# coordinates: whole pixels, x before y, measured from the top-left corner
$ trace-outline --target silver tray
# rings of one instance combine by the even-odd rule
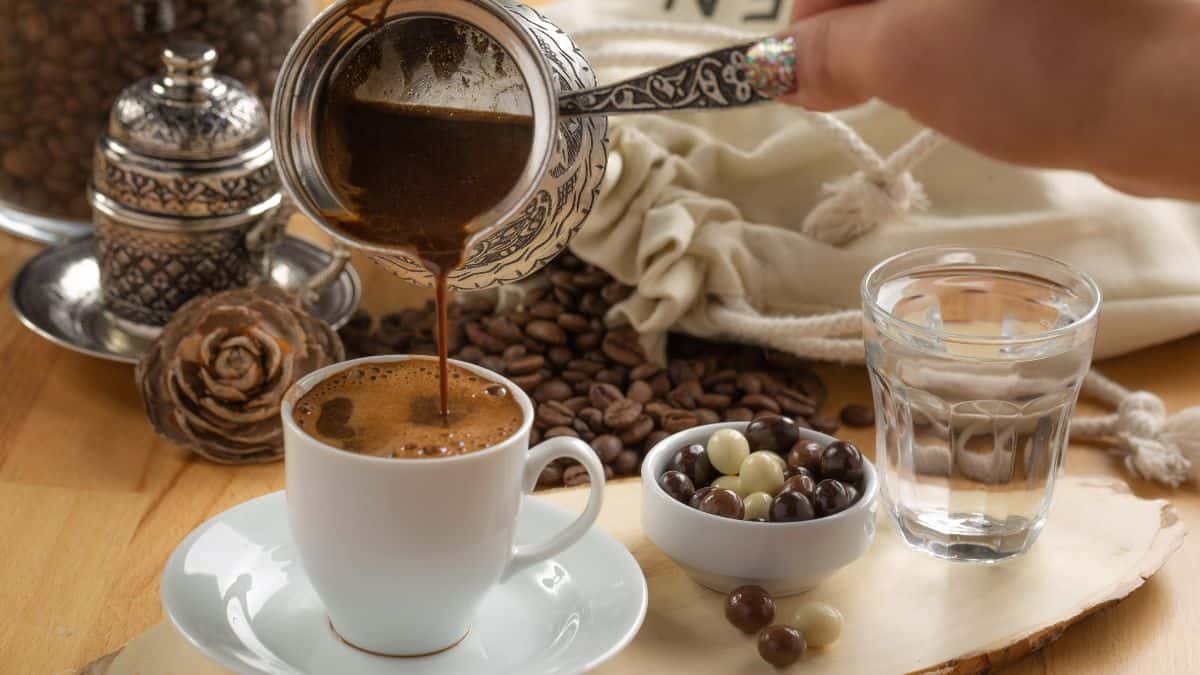
[[[103,306],[99,285],[99,270],[94,254],[92,236],[87,236],[45,250],[26,261],[10,286],[10,303],[17,316],[26,327],[50,341],[72,350],[102,359],[135,364],[154,338],[108,313]],[[288,289],[297,288],[307,278],[328,266],[331,258],[327,252],[308,242],[289,236],[284,238],[274,251],[271,275],[275,283]],[[313,308],[315,314],[336,329],[345,324],[357,308],[361,293],[360,279],[354,269],[348,264],[338,279],[322,290]]]

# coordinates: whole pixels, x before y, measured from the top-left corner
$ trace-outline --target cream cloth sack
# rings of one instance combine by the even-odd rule
[[[609,318],[636,326],[649,352],[662,357],[668,330],[767,344],[812,358],[861,362],[859,282],[871,266],[890,255],[918,247],[940,244],[1021,248],[1059,258],[1092,274],[1105,294],[1096,357],[1112,356],[1200,331],[1200,210],[1195,205],[1125,196],[1085,174],[1024,170],[988,159],[922,130],[900,111],[872,103],[832,118],[773,104],[739,111],[611,118],[609,167],[597,207],[571,245],[574,252],[637,289]],[[576,38],[604,81],[780,28],[790,13],[789,3],[770,0],[566,0],[550,7],[547,12]],[[1200,451],[1192,441],[1179,442],[1179,424],[1200,434],[1200,412],[1180,422],[1143,397],[1132,403],[1109,387],[1107,399],[1126,416],[1087,429],[1088,435],[1130,436],[1130,416],[1143,415],[1139,440],[1124,442],[1133,470],[1174,484],[1183,479],[1190,465],[1183,453]],[[1092,393],[1105,387],[1092,380]]]

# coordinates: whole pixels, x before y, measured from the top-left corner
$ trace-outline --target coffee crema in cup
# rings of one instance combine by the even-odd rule
[[[333,73],[319,107],[318,138],[321,165],[345,212],[324,214],[326,222],[350,238],[373,245],[401,249],[415,255],[436,279],[442,415],[453,414],[448,408],[446,289],[449,274],[461,265],[472,230],[478,229],[477,220],[496,206],[515,188],[530,157],[533,141],[533,122],[524,81],[503,48],[487,35],[463,23],[427,16],[374,27],[369,37],[358,43]]]
[[[435,361],[413,359],[393,363],[353,366],[324,380],[300,398],[293,410],[293,417],[299,428],[317,440],[348,452],[397,459],[435,458],[471,453],[497,445],[518,432],[523,420],[523,412],[506,387],[451,363],[448,372],[450,415],[443,417],[439,404],[439,376]]]

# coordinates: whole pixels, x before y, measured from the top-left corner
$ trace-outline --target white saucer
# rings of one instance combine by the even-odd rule
[[[339,675],[395,674],[482,675],[499,672],[525,675],[579,673],[587,670],[614,656],[633,638],[645,617],[648,590],[642,572],[629,552],[609,535],[595,528],[562,555],[515,576],[490,592],[466,640],[447,652],[421,658],[392,658],[369,655],[344,644],[332,630],[298,560],[288,527],[284,492],[277,492],[240,504],[201,525],[181,542],[168,561],[162,580],[161,595],[166,614],[183,637],[212,660],[239,673]],[[524,498],[517,534],[518,542],[540,542],[572,521],[576,515],[533,497]]]

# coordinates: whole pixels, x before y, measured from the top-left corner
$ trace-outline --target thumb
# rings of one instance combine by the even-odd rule
[[[750,83],[762,94],[786,103],[816,110],[832,110],[852,106],[871,98],[876,77],[873,38],[880,14],[876,2],[844,6],[812,16],[796,23],[777,36],[764,39],[747,51],[746,68]]]

